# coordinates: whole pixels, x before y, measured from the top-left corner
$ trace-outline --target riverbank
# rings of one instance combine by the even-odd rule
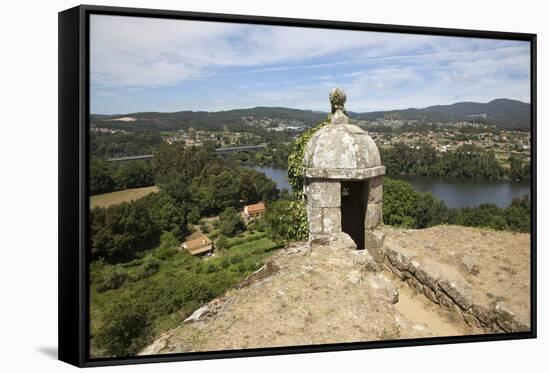
[[[401,175],[387,175],[388,178],[396,179],[405,181],[411,184],[416,191],[421,192],[430,192],[436,197],[444,202],[447,207],[452,208],[475,207],[485,203],[491,203],[501,208],[505,208],[509,206],[513,198],[517,198],[526,195],[530,196],[531,185],[529,181],[494,180],[475,178],[461,178],[429,176]]]
[[[521,197],[527,194],[530,196],[530,190],[531,186],[529,181],[516,181],[500,179],[496,180],[481,179],[475,178],[464,178],[421,176],[400,175],[387,175],[388,178],[398,179],[409,182],[417,192],[430,192],[436,197],[444,202],[447,207],[452,208],[475,207],[485,203],[491,203],[501,208],[505,208],[509,206],[513,198]],[[248,168],[263,173],[268,177],[275,181],[279,190],[285,188],[290,191],[291,187],[288,181],[286,168],[248,164],[243,164],[242,167]]]

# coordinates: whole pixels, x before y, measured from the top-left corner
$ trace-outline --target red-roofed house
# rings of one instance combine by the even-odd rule
[[[248,221],[264,216],[266,212],[266,208],[263,202],[261,202],[254,204],[250,205],[246,205],[244,208],[244,218]]]

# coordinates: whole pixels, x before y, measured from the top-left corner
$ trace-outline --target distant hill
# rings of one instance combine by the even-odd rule
[[[91,115],[91,123],[97,126],[117,128],[131,130],[164,130],[183,129],[191,127],[214,130],[226,127],[236,130],[250,128],[250,125],[266,126],[266,118],[275,124],[282,122],[310,127],[324,120],[327,116],[327,112],[295,109],[280,107],[255,107],[251,108],[212,112],[200,111],[182,111],[170,113],[150,112],[131,113],[115,115]],[[369,112],[365,113],[348,112],[351,119],[371,121],[378,119],[387,118],[409,120],[417,120],[423,123],[436,121],[445,123],[451,121],[473,121],[496,125],[502,128],[508,128],[529,129],[531,120],[530,115],[530,104],[508,99],[497,99],[488,103],[466,102],[461,102],[448,105],[438,105],[425,108]],[[127,120],[131,118],[136,120]]]
[[[422,122],[427,122],[438,121],[442,122],[457,121],[474,121],[490,124],[494,124],[503,128],[512,128],[529,129],[531,121],[530,108],[530,104],[519,101],[507,99],[496,99],[488,103],[464,102],[455,103],[450,105],[438,105],[420,109],[410,109],[386,111],[381,111],[365,113],[355,113],[351,115],[352,118],[364,120],[372,120],[384,118],[388,118],[408,120],[418,120]]]
[[[254,108],[212,112],[200,111],[183,111],[170,113],[150,112],[133,113],[114,115],[91,115],[92,123],[102,127],[111,127],[132,130],[137,128],[144,129],[182,129],[191,127],[216,130],[225,126],[233,129],[248,128],[255,123],[254,119],[272,118],[281,121],[293,121],[308,127],[312,126],[326,119],[327,113],[279,107],[254,107]],[[122,121],[118,118],[135,118],[137,121]]]

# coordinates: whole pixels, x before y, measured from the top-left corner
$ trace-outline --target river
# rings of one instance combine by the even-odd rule
[[[412,184],[415,190],[422,192],[430,192],[440,199],[444,201],[447,206],[453,208],[471,206],[477,206],[483,203],[492,203],[500,207],[506,207],[510,205],[512,198],[530,194],[530,182],[526,181],[493,180],[475,179],[467,179],[444,177],[410,176],[389,176],[392,178],[404,180]],[[287,177],[286,169],[281,168],[258,166],[247,166],[247,167],[263,173],[276,182],[277,186],[281,191],[284,188],[291,190]]]

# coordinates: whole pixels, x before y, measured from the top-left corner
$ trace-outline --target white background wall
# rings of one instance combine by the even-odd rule
[[[73,368],[56,360],[57,340],[57,12],[78,4],[74,1],[6,1],[1,4],[0,87],[1,92],[0,127],[1,192],[0,197],[0,278],[0,370],[5,372],[20,371],[67,371]],[[295,0],[261,1],[257,0],[145,1],[95,1],[94,4],[320,19],[538,33],[539,173],[538,217],[539,223],[538,256],[539,336],[537,340],[513,341],[314,354],[150,365],[110,368],[110,371],[141,372],[149,371],[228,372],[235,370],[243,372],[340,371],[376,371],[471,372],[478,371],[519,372],[547,370],[550,365],[548,361],[548,296],[544,297],[549,282],[548,225],[541,211],[550,207],[545,189],[550,186],[545,166],[549,164],[549,146],[542,145],[550,140],[548,135],[549,103],[550,27],[544,1],[415,0],[391,1],[300,1]]]

